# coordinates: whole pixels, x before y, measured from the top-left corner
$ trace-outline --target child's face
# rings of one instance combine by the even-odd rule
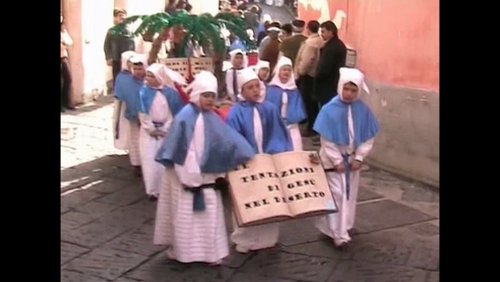
[[[127,67],[128,71],[132,72],[133,70],[133,63],[132,63],[129,61],[127,61]]]
[[[266,80],[269,74],[269,69],[267,68],[261,68],[260,70],[259,68],[258,75],[260,80]]]
[[[291,66],[285,65],[280,68],[278,76],[282,83],[284,83],[288,82],[291,76],[291,72],[292,70]]]
[[[156,87],[160,86],[160,83],[156,78],[152,72],[148,71],[146,73],[145,81],[146,79],[146,84],[151,87]]]
[[[239,54],[235,55],[235,56],[233,60],[233,66],[236,68],[241,68],[243,65],[243,56],[242,54]]]
[[[215,93],[211,92],[205,92],[200,94],[200,98],[199,102],[201,110],[204,111],[208,111],[213,110],[215,103]]]
[[[260,97],[261,97],[260,88],[260,83],[258,79],[253,79],[243,85],[242,90],[242,95],[245,99],[246,101],[256,103],[258,102]]]
[[[350,82],[346,83],[345,83],[342,90],[342,100],[345,102],[349,103],[355,100],[358,94],[358,92],[359,88],[354,84]]]
[[[144,66],[141,64],[134,64],[132,68],[132,73],[135,78],[140,79],[144,79],[146,74],[146,72]]]

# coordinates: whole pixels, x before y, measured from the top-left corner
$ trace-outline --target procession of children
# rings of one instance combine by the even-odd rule
[[[363,92],[369,93],[363,74],[359,69],[342,67],[338,69],[339,76],[338,83],[332,81],[332,98],[322,106],[313,122],[308,117],[294,63],[298,59],[285,57],[282,52],[274,65],[261,59],[256,65],[248,66],[246,52],[237,48],[230,53],[231,67],[226,72],[224,93],[220,93],[217,78],[209,71],[200,71],[189,84],[182,75],[163,64],[155,63],[149,65],[144,54],[125,52],[122,56],[122,71],[117,77],[114,89],[119,111],[115,110],[115,145],[129,151],[130,161],[138,177],[142,177],[146,193],[157,205],[153,243],[167,247],[166,256],[170,259],[185,263],[198,262],[218,265],[229,255],[231,243],[240,254],[277,246],[279,239],[280,223],[276,222],[247,227],[238,226],[233,214],[231,223],[225,221],[223,196],[229,189],[227,173],[249,162],[257,154],[278,154],[283,152],[303,150],[301,124],[309,122],[320,143],[319,158],[311,158],[311,162],[320,162],[325,169],[328,185],[338,207],[338,212],[313,218],[318,231],[330,237],[334,247],[342,249],[351,241],[350,232],[354,225],[357,194],[362,163],[373,147],[374,139],[379,130],[377,120],[367,105],[360,99]],[[231,108],[222,115],[220,110],[222,106]],[[233,232],[229,235],[227,226],[232,224]]]

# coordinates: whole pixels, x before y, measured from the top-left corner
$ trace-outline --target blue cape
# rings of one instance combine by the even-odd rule
[[[250,103],[246,101],[242,101],[232,106],[227,118],[227,123],[244,137],[250,144],[253,148],[255,153],[258,153],[258,150],[254,132],[253,120],[254,108],[259,112],[262,124],[263,136],[263,153],[274,154],[293,150],[291,140],[285,125],[279,115],[275,106],[269,102],[265,101],[262,103]]]
[[[161,92],[165,96],[169,106],[169,107],[173,117],[180,111],[183,106],[183,103],[177,91],[172,88],[168,87],[164,87]],[[139,94],[140,96],[140,112],[148,114],[150,109],[157,90],[148,86],[144,85],[141,89]]]
[[[168,135],[157,154],[155,160],[166,166],[171,166],[174,164],[183,165],[185,161],[188,149],[194,133],[195,124],[199,114],[203,115],[204,125],[204,135],[205,137],[204,150],[200,166],[201,173],[224,173],[236,168],[236,167],[249,161],[255,154],[254,150],[243,137],[223,122],[221,118],[212,111],[202,112],[194,104],[188,104],[176,115],[171,127]]]
[[[284,90],[280,87],[275,85],[268,85],[267,88],[266,100],[270,102],[276,106],[281,113],[282,100],[283,92],[286,92],[288,96],[287,115],[285,120],[285,124],[294,124],[299,123],[306,119],[307,115],[305,111],[305,107],[301,96],[298,89],[288,90]]]
[[[140,101],[139,92],[143,85],[143,80],[138,80],[133,77],[128,71],[122,71],[116,76],[115,87],[114,92],[117,99],[125,103],[126,107],[125,118],[131,121],[137,120],[138,113],[140,108]]]
[[[336,144],[345,146],[349,145],[348,120],[348,109],[349,103],[344,102],[337,96],[322,107],[318,115],[313,128],[318,133],[327,140]],[[352,113],[354,134],[354,143],[355,149],[361,144],[372,138],[378,133],[379,129],[378,123],[374,115],[367,105],[362,101],[358,99],[350,104]]]

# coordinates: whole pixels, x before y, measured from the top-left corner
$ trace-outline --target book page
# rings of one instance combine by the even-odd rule
[[[239,226],[247,226],[253,222],[270,222],[269,218],[280,216],[290,217],[291,214],[286,203],[280,200],[283,196],[279,178],[276,173],[273,160],[271,155],[263,154],[257,154],[253,159],[246,164],[244,168],[227,173],[230,184],[230,190],[233,202],[233,206]]]
[[[335,212],[338,210],[337,206],[329,188],[325,173],[321,164],[312,164],[309,158],[310,154],[317,154],[317,152],[311,151],[295,151],[277,154],[273,156],[275,166],[280,178],[282,190],[284,194],[281,201],[286,202],[290,207],[291,212],[296,216],[309,213],[316,214],[323,214]]]

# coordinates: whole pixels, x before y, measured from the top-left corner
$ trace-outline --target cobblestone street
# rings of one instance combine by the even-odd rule
[[[152,244],[156,203],[147,200],[141,180],[134,177],[127,156],[113,148],[111,129],[112,96],[103,96],[95,103],[61,114],[61,281],[116,281],[120,282],[151,281],[257,281],[281,282],[302,281],[375,281],[380,282],[399,281],[439,282],[439,195],[436,189],[366,166],[361,177],[356,226],[359,234],[353,237],[353,244],[343,252],[334,249],[331,241],[320,235],[309,219],[295,220],[281,224],[279,247],[243,255],[235,252],[233,246],[231,255],[225,259],[222,266],[212,267],[202,264],[182,264],[167,260],[162,248]],[[304,138],[305,149],[316,149],[310,138]]]

